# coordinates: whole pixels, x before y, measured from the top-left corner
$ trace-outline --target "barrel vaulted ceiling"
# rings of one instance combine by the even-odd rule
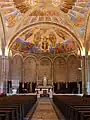
[[[83,39],[84,37],[86,24],[87,20],[87,16],[90,5],[90,0],[0,0],[0,8],[4,15],[4,19],[6,28],[7,36],[7,42],[13,50],[18,50],[21,52],[27,52],[27,51],[35,53],[49,52],[53,53],[57,53],[70,52],[75,50],[78,48],[79,44],[76,43],[72,35],[71,35],[66,32],[62,30],[64,29],[55,28],[55,25],[51,27],[50,25],[45,23],[55,23],[56,23],[66,27],[80,39],[79,43],[80,41],[83,45],[84,41]],[[27,29],[27,25],[29,28],[29,25],[35,24],[37,23],[34,27]],[[39,22],[41,25],[38,25]],[[44,25],[42,25],[43,24],[44,22]],[[26,30],[23,29],[25,28]]]

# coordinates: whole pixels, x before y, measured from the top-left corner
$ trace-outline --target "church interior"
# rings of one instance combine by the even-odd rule
[[[90,44],[90,0],[0,0],[0,120],[90,120]]]

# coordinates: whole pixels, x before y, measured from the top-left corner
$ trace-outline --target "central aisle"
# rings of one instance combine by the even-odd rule
[[[55,112],[51,102],[49,98],[41,98],[35,111],[33,115],[31,120],[59,120],[56,114],[56,112]]]

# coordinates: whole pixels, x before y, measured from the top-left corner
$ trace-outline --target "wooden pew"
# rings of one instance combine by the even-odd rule
[[[87,117],[87,120],[90,116],[90,97],[87,101],[87,98],[85,101],[85,97],[83,100],[83,97],[77,96],[55,96],[54,95],[53,100],[57,106],[61,111],[63,113],[67,120],[86,120]]]
[[[6,120],[7,117],[7,120],[19,120],[23,120],[26,115],[28,112],[32,107],[35,103],[37,99],[37,96],[27,96],[23,95],[21,96],[6,96],[8,97],[4,96],[6,97],[0,97],[0,112],[1,110],[0,115],[1,115],[0,120],[3,118],[4,119],[2,120]],[[6,112],[7,112],[8,113],[7,115]],[[6,111],[10,111],[8,112]],[[10,115],[9,113],[10,112]],[[5,119],[4,118],[5,116]]]

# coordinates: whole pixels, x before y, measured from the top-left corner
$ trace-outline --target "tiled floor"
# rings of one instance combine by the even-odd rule
[[[61,113],[59,113],[60,116],[58,117],[55,111],[57,111],[53,108],[56,106],[51,105],[54,103],[52,102],[51,101],[49,98],[41,98],[39,101],[39,102],[33,115],[32,116],[31,120],[65,120]],[[60,114],[61,114],[62,115],[60,115]],[[60,119],[60,117],[61,117],[61,118]]]

